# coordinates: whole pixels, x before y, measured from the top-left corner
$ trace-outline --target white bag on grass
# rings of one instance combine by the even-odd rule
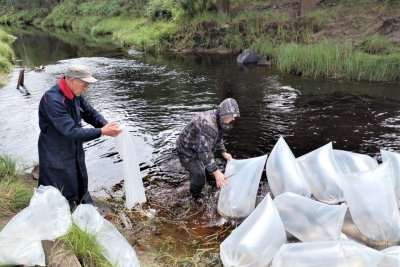
[[[221,189],[218,202],[218,212],[223,216],[234,219],[239,219],[247,217],[252,212],[255,207],[258,188],[262,173],[263,172],[267,155],[248,159],[237,160],[231,159],[227,164],[224,175],[228,177],[228,184]]]
[[[308,182],[310,186],[312,194],[319,201],[330,204],[336,204],[344,201],[343,193],[336,181],[342,179],[343,175],[339,170],[334,156],[331,142],[296,159],[303,176]]]
[[[95,236],[97,242],[105,250],[105,257],[113,266],[124,267],[138,267],[140,264],[135,252],[131,246],[117,229],[109,222],[101,216],[94,206],[87,204],[79,204],[72,215],[73,220],[80,229],[90,235]]]
[[[238,267],[259,267],[268,266],[277,251],[282,244],[286,242],[286,235],[284,227],[269,193],[268,193],[254,211],[234,230],[231,233],[220,245],[220,256],[224,266],[229,267],[233,266]]]
[[[378,167],[378,162],[373,158],[367,155],[352,152],[341,150],[333,149],[333,153],[340,171],[343,173],[348,173],[364,171],[372,170]]]
[[[340,186],[342,189],[354,223],[362,234],[374,240],[381,241],[387,241],[396,242],[400,241],[400,215],[390,175],[390,171],[388,163],[383,163],[377,168],[370,171],[347,174],[345,178],[340,181]]]
[[[0,265],[8,264],[23,265],[36,265],[45,266],[45,258],[41,242],[41,240],[53,240],[67,233],[72,223],[70,209],[68,202],[62,195],[59,190],[51,186],[39,186],[31,199],[28,207],[24,209],[12,218],[0,233]]]
[[[128,129],[124,126],[120,126],[123,130],[116,138],[116,147],[120,155],[123,160],[123,166],[124,186],[126,197],[126,202],[125,204],[128,209],[132,208],[137,204],[146,202],[145,192],[140,171],[138,159],[133,142],[129,134]]]
[[[380,152],[382,157],[382,161],[388,163],[390,167],[390,172],[394,189],[397,201],[398,206],[400,209],[400,154],[395,152],[387,151],[381,149]]]
[[[341,240],[339,241],[332,241],[312,242],[296,243],[284,244],[275,255],[272,263],[272,267],[377,267],[384,255],[380,252],[352,241],[346,240]]]
[[[286,230],[287,231],[300,240],[304,242],[309,241],[317,241],[336,240],[340,239],[342,226],[347,208],[346,204],[338,205],[330,205],[318,202],[293,193],[287,192],[276,197],[274,200],[275,205],[278,211]]]
[[[311,191],[309,186],[307,182],[303,176],[301,172],[294,156],[288,145],[281,136],[278,141],[272,150],[268,158],[266,166],[266,171],[268,182],[272,192],[275,197],[282,193],[286,192],[290,192],[307,197],[311,197]]]

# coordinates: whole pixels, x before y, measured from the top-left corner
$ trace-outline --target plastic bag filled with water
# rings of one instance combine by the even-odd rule
[[[312,242],[296,243],[284,244],[275,255],[272,263],[272,267],[359,267],[377,267],[384,255],[380,252],[352,241],[344,240],[332,241]]]
[[[96,240],[100,246],[105,252],[105,257],[113,266],[124,267],[138,267],[140,264],[135,252],[131,246],[117,229],[112,224],[102,217],[94,206],[87,204],[80,204],[75,210],[72,215],[74,221],[80,229],[90,235],[95,236]]]
[[[381,250],[381,252],[385,255],[379,265],[379,267],[396,267],[400,266],[400,246],[394,246]]]
[[[68,202],[62,195],[59,190],[51,186],[39,186],[31,199],[28,207],[24,209],[12,218],[0,233],[0,265],[10,264],[19,265],[26,265],[30,266],[35,265],[45,266],[45,258],[41,242],[41,240],[53,240],[67,233],[72,223],[70,209]]]
[[[286,242],[286,236],[285,229],[269,193],[267,195],[252,213],[234,230],[231,233],[220,245],[220,256],[224,266],[229,267],[233,266],[238,267],[244,266],[249,267],[268,266],[276,252],[282,244]]]
[[[344,176],[339,170],[333,152],[332,143],[329,143],[300,157],[297,160],[303,176],[308,182],[310,186],[312,194],[319,201],[330,204],[336,204],[344,201],[343,193],[336,181]]]
[[[276,197],[274,200],[275,205],[278,211],[286,230],[287,231],[301,241],[317,241],[336,240],[340,239],[342,226],[347,208],[346,204],[338,205],[330,205],[315,201],[293,193],[287,192]]]
[[[343,173],[350,173],[364,171],[372,170],[378,167],[378,162],[373,158],[367,155],[363,154],[356,153],[348,151],[333,149],[333,153],[340,171]]]
[[[256,198],[260,180],[265,164],[268,155],[258,157],[247,159],[237,160],[233,159],[228,162],[225,171],[225,176],[229,177],[227,185],[221,189],[218,202],[218,212],[223,216],[232,219],[241,219],[246,217],[254,210],[256,202]]]
[[[140,171],[138,158],[135,149],[133,142],[129,134],[128,129],[124,126],[120,126],[124,130],[115,138],[116,142],[116,147],[123,161],[122,166],[123,164],[124,187],[126,196],[126,202],[125,204],[128,209],[132,208],[137,204],[146,202],[146,198],[142,178]]]
[[[275,145],[270,154],[267,161],[266,168],[266,173],[269,185],[273,194],[275,197],[282,193],[286,192],[290,192],[307,197],[311,197],[311,191],[309,186],[307,182],[303,176],[301,172],[294,156],[288,145],[281,136],[278,141]]]
[[[390,169],[388,163],[383,163],[377,168],[370,171],[347,174],[345,178],[340,181],[340,186],[342,189],[354,223],[362,234],[374,240],[381,241],[387,241],[396,242],[400,241],[400,215],[396,200],[390,173]]]
[[[389,163],[390,173],[397,201],[398,207],[400,207],[400,154],[395,152],[387,151],[381,149],[380,152],[382,157],[382,161]]]

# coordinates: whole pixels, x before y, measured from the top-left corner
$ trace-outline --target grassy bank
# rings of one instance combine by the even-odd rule
[[[217,13],[215,4],[211,1],[195,0],[191,1],[155,0],[121,1],[117,0],[83,1],[72,1],[54,2],[54,6],[32,8],[28,13],[25,9],[11,11],[4,6],[0,23],[17,24],[32,24],[42,27],[59,27],[94,36],[108,35],[113,40],[127,47],[132,46],[140,50],[150,52],[175,51],[209,51],[213,49],[222,49],[237,53],[246,48],[250,48],[270,60],[273,66],[286,73],[292,73],[306,77],[352,80],[381,81],[400,81],[400,67],[398,62],[400,57],[400,31],[393,31],[396,27],[396,16],[400,11],[400,1],[386,0],[325,1],[315,10],[299,15],[300,5],[298,1],[256,0],[230,0],[230,14]],[[384,21],[377,21],[376,17],[389,18]],[[390,23],[395,23],[394,27],[384,28]]]
[[[13,66],[12,61],[14,54],[10,46],[11,44],[15,39],[16,38],[0,30],[0,86],[4,85],[7,82],[8,78],[7,78],[10,71],[12,70]]]

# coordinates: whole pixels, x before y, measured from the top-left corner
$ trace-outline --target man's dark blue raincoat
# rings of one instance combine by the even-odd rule
[[[54,86],[44,94],[40,102],[39,109],[39,126],[41,130],[38,143],[39,159],[39,185],[50,185],[58,188],[70,203],[93,203],[88,190],[88,177],[85,162],[85,156],[83,146],[83,142],[95,139],[101,137],[101,128],[108,122],[81,96],[77,97],[73,95],[66,83],[63,77],[58,84]],[[82,119],[88,123],[96,128],[82,128],[81,123]]]

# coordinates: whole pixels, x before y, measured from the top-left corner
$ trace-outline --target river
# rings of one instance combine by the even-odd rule
[[[269,154],[279,137],[283,136],[297,158],[329,142],[337,149],[367,154],[380,161],[379,148],[400,152],[400,89],[398,83],[365,83],[321,80],[315,81],[279,73],[270,68],[242,66],[236,63],[236,55],[226,56],[216,56],[176,54],[152,55],[124,49],[94,40],[83,39],[67,33],[51,33],[33,30],[8,29],[19,38],[13,45],[18,61],[7,85],[0,90],[0,115],[2,119],[0,151],[17,156],[29,166],[37,163],[38,105],[42,94],[61,78],[69,63],[81,63],[90,66],[99,82],[89,88],[86,96],[95,108],[110,121],[116,121],[127,126],[134,141],[146,187],[146,192],[156,208],[175,197],[174,190],[183,195],[187,187],[187,177],[179,165],[174,150],[174,143],[177,135],[196,113],[215,108],[217,104],[227,97],[234,97],[239,104],[241,116],[235,123],[234,128],[226,139],[225,146],[234,157],[239,159]],[[102,196],[122,180],[121,160],[115,148],[114,140],[107,136],[85,143],[87,165],[89,176],[89,186],[94,195]],[[195,225],[217,225],[219,221],[215,211],[208,208],[189,220]],[[30,94],[16,88],[20,68],[25,68],[25,85]],[[45,66],[43,71],[33,70],[40,65]],[[265,195],[265,190],[259,194]]]

